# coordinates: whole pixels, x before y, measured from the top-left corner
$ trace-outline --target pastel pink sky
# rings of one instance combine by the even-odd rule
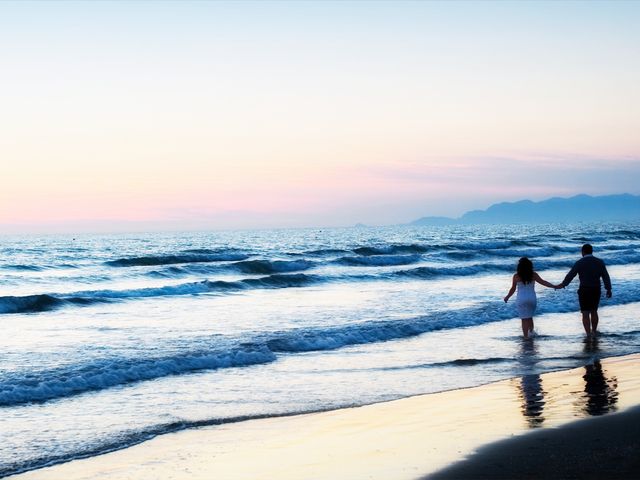
[[[577,194],[640,193],[640,3],[512,2],[170,2],[40,3],[4,2],[0,4],[0,105],[0,155],[4,187],[0,191],[0,229],[5,232],[155,229],[209,229],[404,223],[426,215],[456,216],[497,201],[544,198]]]

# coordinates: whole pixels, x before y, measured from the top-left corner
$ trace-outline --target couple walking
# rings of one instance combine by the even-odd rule
[[[508,293],[504,298],[504,303],[508,302],[509,298],[517,291],[516,302],[516,308],[521,319],[524,338],[528,338],[533,331],[534,326],[533,319],[537,301],[534,286],[536,282],[549,288],[560,289],[566,287],[578,274],[580,283],[578,291],[578,296],[584,329],[588,337],[595,335],[599,320],[598,311],[601,294],[601,277],[605,287],[607,299],[612,295],[610,278],[604,262],[600,259],[593,256],[593,247],[589,244],[584,244],[582,248],[582,258],[577,261],[561,283],[555,285],[541,278],[534,269],[531,260],[523,256],[519,261],[516,272],[513,276],[512,285]]]

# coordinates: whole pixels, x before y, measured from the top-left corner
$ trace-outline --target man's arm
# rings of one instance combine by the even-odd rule
[[[578,271],[578,262],[576,262],[564,279],[560,285],[563,288],[570,284],[573,279],[577,275]]]
[[[603,280],[606,291],[606,295],[609,299],[611,296],[612,286],[611,284],[610,277],[607,270],[605,265],[603,261],[602,263],[602,271],[601,275]]]

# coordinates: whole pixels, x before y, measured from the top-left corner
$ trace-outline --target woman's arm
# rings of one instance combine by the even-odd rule
[[[517,278],[517,274],[514,274],[512,280],[512,284],[510,289],[508,293],[504,298],[504,303],[508,302],[509,298],[514,294],[516,290]]]
[[[534,272],[533,277],[535,281],[546,287],[551,288],[557,288],[557,285],[552,284],[549,282],[541,278],[537,272]]]

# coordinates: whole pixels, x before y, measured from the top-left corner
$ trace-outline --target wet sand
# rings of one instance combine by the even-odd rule
[[[482,448],[468,459],[425,478],[430,480],[537,479],[640,479],[640,406],[624,412],[577,421],[557,429],[542,429],[524,436],[499,442]]]
[[[473,388],[420,396],[372,405],[313,414],[257,420],[168,434],[120,451],[54,466],[10,477],[16,479],[169,479],[397,479],[436,478],[632,478],[624,475],[637,471],[639,410],[640,398],[640,355],[593,361],[581,368],[541,375],[531,375]],[[587,457],[583,470],[574,469]],[[607,449],[596,448],[603,443],[608,445]],[[592,472],[590,477],[579,472]]]

